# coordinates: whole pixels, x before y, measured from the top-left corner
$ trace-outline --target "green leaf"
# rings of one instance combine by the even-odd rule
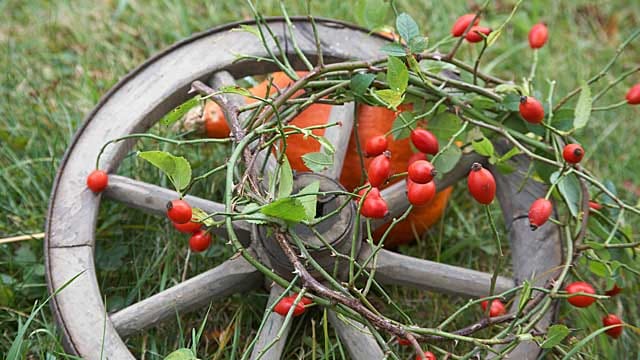
[[[512,93],[510,93],[503,97],[503,103],[504,108],[510,111],[519,111],[520,99],[520,95]]]
[[[169,153],[161,151],[148,151],[146,152],[139,152],[137,156],[147,161],[165,173],[169,178],[178,192],[187,187],[191,180],[192,173],[190,164],[184,157],[176,157]]]
[[[322,148],[325,153],[330,155],[335,153],[335,148],[333,144],[325,137],[323,136],[319,136],[318,138],[317,136],[317,140],[322,146]]]
[[[517,147],[513,147],[506,153],[499,158],[498,162],[504,162],[521,153],[521,152]]]
[[[489,157],[493,157],[495,152],[494,147],[490,140],[485,137],[480,138],[482,139],[474,139],[472,142],[472,146],[475,151],[479,154],[483,156]]]
[[[561,195],[562,195],[566,202],[572,215],[576,218],[579,212],[581,194],[579,181],[577,179],[574,174],[570,174],[563,177],[558,183],[557,187]],[[560,173],[556,172],[551,175],[550,181],[554,183],[557,179],[559,174]]]
[[[261,212],[266,215],[284,220],[288,222],[298,223],[306,218],[306,209],[298,199],[289,197],[276,200],[273,202],[262,207]]]
[[[327,169],[333,165],[333,156],[322,152],[315,152],[313,153],[308,153],[302,156],[303,162],[311,171],[316,172],[321,172]]]
[[[192,221],[195,222],[200,222],[209,227],[215,225],[215,223],[213,219],[206,212],[199,208],[192,208]]]
[[[416,125],[414,116],[412,112],[403,112],[398,116],[397,116],[393,123],[391,132],[395,140],[403,139],[408,137],[413,129],[415,129]]]
[[[416,37],[420,35],[419,28],[417,24],[411,16],[406,13],[401,13],[396,20],[396,27],[400,35],[404,40],[408,42]]]
[[[390,109],[397,110],[397,108],[402,102],[404,98],[402,93],[391,89],[384,89],[380,90],[376,90],[373,95],[377,98]]]
[[[546,339],[540,346],[545,349],[549,349],[561,343],[566,337],[570,332],[568,328],[564,325],[557,324],[549,327],[547,332]]]
[[[408,85],[409,74],[404,62],[400,59],[393,56],[389,56],[387,64],[388,68],[386,78],[388,84],[391,89],[400,94],[404,93]]]
[[[231,85],[229,86],[225,86],[221,87],[216,91],[223,93],[237,94],[239,95],[246,96],[248,97],[252,95],[248,89],[235,85]]]
[[[532,292],[532,290],[531,285],[529,281],[525,280],[523,284],[523,287],[521,296],[519,301],[518,312],[521,312],[525,307],[530,299]]]
[[[445,174],[454,168],[460,159],[462,155],[461,150],[456,146],[450,146],[448,149],[441,153],[436,159],[433,165],[438,170],[439,174]]]
[[[574,110],[568,109],[561,109],[556,112],[554,112],[551,124],[556,129],[567,132],[572,130],[574,126]]]
[[[293,173],[291,167],[287,158],[283,156],[283,162],[280,166],[280,171],[278,191],[276,198],[278,199],[282,198],[287,197],[292,193],[293,185]]]
[[[192,108],[197,105],[201,99],[200,95],[198,95],[188,100],[184,103],[178,106],[170,112],[165,115],[160,121],[164,126],[170,125],[177,121],[181,118]]]
[[[191,349],[186,348],[182,348],[173,352],[166,356],[164,360],[197,360],[197,358],[194,354]]]
[[[595,275],[601,278],[605,278],[609,276],[609,272],[606,266],[606,265],[599,261],[596,261],[592,260],[594,261],[589,261],[589,270]]]
[[[405,56],[407,55],[407,51],[403,44],[392,42],[394,43],[388,43],[384,45],[380,48],[381,52],[391,56],[399,56],[397,57]]]
[[[233,31],[242,31],[250,33],[256,36],[256,37],[260,37],[260,34],[258,29],[257,26],[252,26],[243,24],[238,26],[240,27],[232,30]]]
[[[313,220],[316,216],[317,194],[319,191],[319,181],[314,181],[300,190],[298,194],[310,194],[312,195],[302,196],[297,198],[301,203],[304,207],[306,216],[306,220]]]
[[[425,72],[438,73],[442,72],[443,70],[447,70],[456,69],[455,65],[443,61],[429,60],[420,60],[419,65],[420,69]]]
[[[580,95],[574,113],[575,117],[574,122],[574,127],[577,129],[581,129],[586,125],[589,120],[591,114],[592,106],[592,101],[591,92],[589,87],[586,83],[582,85]]]
[[[412,38],[409,42],[409,48],[411,53],[416,54],[420,53],[426,50],[428,45],[428,39],[424,37],[420,36]]]
[[[359,73],[351,78],[350,83],[350,88],[356,95],[363,96],[375,78],[375,74],[363,73]]]
[[[385,19],[389,10],[389,7],[384,0],[359,0],[356,4],[355,9],[356,17],[359,23],[360,24],[369,29],[375,30],[385,25]]]
[[[437,115],[428,121],[427,127],[438,139],[447,140],[451,138],[460,128],[462,125],[461,120],[455,115],[449,112],[442,112]]]
[[[253,203],[249,203],[243,208],[242,212],[243,214],[251,217],[253,219],[246,219],[247,222],[255,224],[260,225],[268,223],[266,216],[263,213],[259,212],[260,208],[259,204]]]

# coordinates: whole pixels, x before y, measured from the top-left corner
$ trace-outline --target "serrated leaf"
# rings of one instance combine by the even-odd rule
[[[419,28],[417,24],[411,16],[406,13],[401,13],[396,19],[396,27],[401,37],[407,42],[411,40],[420,35]]]
[[[200,222],[209,227],[215,225],[214,221],[206,212],[199,208],[192,208],[192,221],[195,222]]]
[[[201,99],[201,95],[197,95],[178,106],[170,112],[165,115],[160,121],[162,125],[170,125],[177,121],[181,118],[192,108],[197,105]]]
[[[421,53],[427,49],[428,43],[428,39],[424,37],[420,36],[412,38],[409,42],[409,46],[410,52],[414,54],[417,54]]]
[[[282,198],[287,197],[292,193],[293,187],[293,173],[287,157],[283,157],[283,161],[281,165],[280,164],[278,191],[276,198],[278,199]]]
[[[289,197],[276,200],[273,202],[262,207],[260,211],[266,215],[284,220],[288,222],[298,223],[306,218],[306,209],[298,199]]]
[[[380,90],[376,90],[373,95],[378,99],[390,109],[397,110],[397,108],[402,102],[404,98],[402,93],[397,92],[391,89],[384,89]]]
[[[472,142],[472,146],[475,151],[479,154],[483,156],[489,157],[493,157],[495,152],[494,147],[490,140],[485,137],[480,138],[482,139],[474,139]]]
[[[260,225],[268,223],[266,216],[262,213],[258,211],[260,208],[258,204],[252,203],[248,203],[243,209],[242,213],[246,215],[251,217],[253,219],[245,219],[247,222],[255,224]]]
[[[387,66],[388,66],[386,78],[388,84],[391,89],[400,94],[404,93],[408,85],[409,74],[406,66],[404,62],[400,59],[393,56],[388,57]]]
[[[416,125],[415,119],[413,113],[409,112],[401,112],[396,118],[393,123],[391,132],[395,140],[403,139],[408,137],[413,129],[415,129]]]
[[[351,78],[350,83],[350,88],[356,95],[363,96],[375,78],[375,74],[365,73],[359,73]]]
[[[407,51],[403,44],[393,42],[395,43],[388,43],[384,45],[380,48],[381,52],[391,56],[398,57],[407,56]]]
[[[454,168],[460,159],[462,155],[461,150],[456,146],[450,146],[448,149],[441,153],[440,153],[433,164],[440,174],[445,174]]]
[[[228,86],[224,86],[220,87],[217,91],[222,93],[239,94],[237,95],[247,96],[247,97],[252,95],[249,90],[236,85],[232,85]]]
[[[547,333],[545,341],[540,346],[545,349],[549,349],[561,343],[566,337],[570,332],[568,328],[564,325],[557,324],[549,327]]]
[[[505,96],[504,95],[503,101],[502,103],[505,109],[511,111],[519,111],[520,100],[520,96],[516,94],[510,93]]]
[[[300,190],[298,194],[310,194],[312,195],[302,196],[297,198],[303,206],[305,210],[306,216],[306,220],[311,220],[316,217],[317,199],[317,194],[319,190],[319,181],[314,181]]]
[[[327,154],[322,152],[315,152],[313,153],[308,153],[302,156],[303,162],[311,171],[319,173],[327,169],[333,165],[333,156]]]
[[[169,153],[161,151],[148,151],[146,152],[139,152],[137,156],[147,161],[165,173],[173,184],[178,192],[188,186],[191,180],[192,173],[190,164],[184,157],[176,157]]]
[[[592,100],[590,88],[586,83],[582,85],[580,94],[575,110],[574,126],[576,129],[580,129],[584,127],[588,122],[591,114],[592,106]]]

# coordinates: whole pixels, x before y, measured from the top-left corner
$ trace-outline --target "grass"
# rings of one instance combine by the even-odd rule
[[[249,18],[251,13],[245,2],[158,0],[134,1],[34,1],[0,0],[0,200],[0,238],[42,232],[52,181],[61,158],[75,130],[100,97],[126,73],[163,48],[194,33],[224,23]],[[525,44],[527,30],[536,22],[545,21],[551,29],[551,40],[540,53],[535,88],[547,97],[547,79],[556,79],[556,94],[563,94],[599,71],[613,55],[616,46],[633,30],[640,26],[640,10],[633,0],[598,1],[525,1],[496,45],[488,50],[480,67],[503,77],[519,81],[528,74],[531,54]],[[96,256],[99,279],[109,310],[116,310],[180,282],[183,271],[191,276],[229,257],[231,251],[220,238],[205,255],[192,256],[187,264],[185,238],[176,234],[165,221],[106,202],[101,209]],[[638,109],[624,108],[613,112],[597,113],[578,137],[587,143],[587,164],[595,173],[615,184],[621,197],[633,203],[637,202],[640,159]],[[0,354],[7,352],[37,301],[47,298],[41,240],[30,240],[0,246]],[[458,186],[440,232],[432,232],[416,245],[401,250],[425,258],[487,271],[493,267],[490,231],[479,208],[470,203],[464,189]],[[198,351],[202,358],[228,359],[232,348],[225,334],[237,326],[241,344],[247,343],[260,321],[267,295],[236,296],[213,304]],[[204,311],[180,318],[181,327],[171,323],[130,338],[127,342],[136,356],[155,360],[189,343],[189,333],[203,321]],[[445,36],[456,15],[469,11],[466,0],[435,2],[400,0],[397,7],[413,15],[431,40]],[[460,299],[392,287],[391,295],[405,304],[411,316],[425,324],[436,322],[464,302]],[[33,318],[21,357],[40,358],[64,358],[59,336],[47,307]],[[296,332],[287,346],[287,358],[310,356],[311,342],[321,351],[325,350],[320,313],[312,313],[295,322]],[[583,358],[619,359],[618,354],[637,354],[638,338],[629,331],[616,343],[602,336],[583,350]],[[599,309],[579,310],[562,306],[559,319],[576,329],[575,336],[581,338],[599,327]],[[636,298],[637,282],[627,276],[624,295],[606,304],[613,311],[623,310],[628,323],[640,324]],[[348,1],[329,0],[311,4],[314,15],[357,22],[357,13]],[[640,43],[636,40],[600,84],[613,80],[616,75],[638,64]],[[162,184],[164,180],[151,168],[130,158],[119,172],[137,177]],[[196,160],[196,168],[224,162],[225,149],[211,148],[188,154]],[[507,17],[515,1],[496,1],[491,5],[486,20],[494,29]],[[596,105],[614,104],[640,76],[636,74],[615,88]],[[260,1],[260,7],[267,15],[280,15],[277,0]],[[221,182],[214,181],[195,190],[215,199]],[[287,1],[290,14],[305,14],[305,2]],[[459,54],[472,60],[478,49],[464,44]],[[637,229],[638,219],[628,218],[624,225]],[[329,350],[337,358],[342,353],[338,344]],[[600,288],[605,286],[604,278],[590,278]],[[315,319],[315,332],[309,324],[309,317]],[[466,318],[452,326],[462,325],[473,318]]]

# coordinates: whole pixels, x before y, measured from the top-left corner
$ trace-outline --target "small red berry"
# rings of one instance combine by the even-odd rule
[[[362,199],[361,211],[360,211],[363,216],[371,218],[383,218],[387,215],[388,211],[388,207],[386,201],[381,197],[378,189],[374,187],[369,192],[363,200]],[[359,193],[363,196],[363,190]]]
[[[388,142],[387,138],[383,135],[379,135],[369,138],[365,144],[365,153],[367,157],[372,157],[377,156],[381,154],[388,149]]]
[[[579,281],[578,282],[574,282],[568,285],[565,289],[569,294],[582,293],[591,294],[595,294],[594,288],[589,284],[585,282]],[[574,306],[579,307],[587,307],[594,303],[597,299],[592,297],[583,295],[576,295],[567,298],[568,302]]]
[[[192,217],[192,210],[190,205],[186,201],[182,200],[174,200],[167,203],[167,216],[174,222],[178,224],[182,224],[186,223],[190,221]]]
[[[183,233],[194,233],[198,231],[202,228],[202,224],[200,223],[189,221],[189,222],[182,224],[180,224],[173,222],[172,223],[175,229]]]
[[[629,104],[633,105],[640,104],[640,83],[637,84],[630,88],[626,95],[626,99],[628,103]]]
[[[484,37],[480,34],[487,36],[492,32],[492,29],[482,26],[473,26],[466,35],[465,38],[468,42],[473,43],[475,43],[483,41]]]
[[[302,297],[300,301],[300,303],[301,303],[305,306],[311,305],[313,302],[310,298],[304,297]],[[292,296],[294,299],[297,298],[298,294],[294,293]]]
[[[424,358],[427,360],[437,360],[436,356],[431,352],[427,351],[428,352],[424,352]],[[421,360],[421,359],[420,355],[416,355],[416,360]]]
[[[496,299],[495,299],[491,301],[491,306],[489,310],[489,316],[491,317],[495,317],[500,316],[506,314],[506,309],[504,305],[500,300]],[[482,311],[486,311],[488,305],[488,301],[482,301],[481,303]]]
[[[408,170],[408,178],[412,181],[416,183],[423,184],[427,183],[433,180],[437,173],[435,168],[429,161],[423,160],[418,160],[409,165]]]
[[[544,23],[538,23],[532,27],[528,35],[529,44],[532,49],[537,49],[543,47],[547,41],[548,37],[548,29]]]
[[[550,216],[553,210],[553,206],[551,202],[547,199],[543,198],[539,198],[533,202],[529,210],[528,215],[531,229],[534,230],[546,223]]]
[[[472,21],[475,23],[472,25],[476,25],[480,22],[480,17],[476,18],[476,14],[466,14],[461,16],[457,19],[452,27],[451,32],[452,36],[457,37],[462,36],[464,32]]]
[[[368,179],[370,184],[374,187],[378,187],[384,184],[388,179],[391,174],[391,165],[390,154],[387,150],[384,153],[377,156],[371,161],[368,167]]]
[[[613,297],[614,296],[618,295],[623,289],[617,286],[617,284],[614,284],[612,288],[609,290],[605,291],[605,295]]]
[[[420,206],[424,205],[428,203],[435,197],[436,193],[436,186],[433,181],[423,184],[416,183],[408,179],[407,182],[407,196],[410,203],[415,206]]]
[[[600,210],[602,209],[602,205],[598,203],[593,201],[589,201],[589,208],[593,210]]]
[[[520,99],[519,110],[521,117],[526,121],[533,124],[539,124],[543,121],[545,114],[543,105],[536,99],[532,97],[522,96]]]
[[[608,314],[602,318],[602,323],[604,327],[615,325],[620,325],[605,331],[607,335],[615,339],[619,338],[621,335],[623,330],[622,321],[619,317],[613,314]]]
[[[293,305],[296,297],[291,296],[287,296],[280,300],[275,306],[273,311],[277,313],[282,316],[286,316]],[[296,305],[293,311],[293,316],[296,317],[304,313],[306,309],[304,305],[300,300]]]
[[[495,197],[496,187],[495,179],[494,178],[490,171],[482,167],[481,163],[474,163],[468,176],[468,189],[471,194],[479,203],[487,205],[491,203]]]
[[[200,230],[193,234],[189,240],[189,245],[192,251],[197,252],[201,252],[207,250],[210,245],[212,240],[211,235],[204,231]]]
[[[108,183],[108,176],[106,172],[101,170],[93,170],[89,175],[86,180],[87,187],[95,193],[101,192],[107,187]]]
[[[575,164],[580,162],[584,156],[584,149],[578,144],[567,144],[563,150],[563,158],[569,163]]]
[[[418,128],[412,131],[410,137],[413,144],[418,150],[422,152],[427,154],[434,155],[438,153],[439,147],[438,141],[434,134],[427,130]]]
[[[409,166],[413,163],[419,160],[427,160],[427,155],[421,152],[415,152],[417,153],[413,153],[408,160],[407,164]]]

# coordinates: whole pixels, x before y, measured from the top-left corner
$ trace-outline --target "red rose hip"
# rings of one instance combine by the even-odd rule
[[[377,156],[371,161],[368,167],[368,179],[370,184],[374,187],[378,187],[384,184],[388,179],[391,174],[391,165],[390,154],[387,150],[384,153]]]
[[[628,104],[633,105],[640,104],[640,83],[637,84],[630,88],[626,95],[626,99]]]
[[[547,41],[548,37],[548,29],[544,23],[538,23],[532,27],[528,35],[529,44],[532,49],[537,49],[543,47]]]
[[[465,38],[468,42],[473,43],[481,42],[484,38],[481,34],[488,36],[491,32],[492,30],[490,28],[481,26],[473,26],[466,35]]]
[[[602,318],[603,327],[606,327],[616,325],[620,325],[605,331],[607,335],[615,339],[621,336],[623,330],[622,321],[619,317],[613,314],[608,314]]]
[[[421,206],[426,204],[430,202],[435,197],[436,193],[436,184],[432,181],[424,184],[414,183],[409,179],[407,182],[407,196],[410,203],[415,206]]]
[[[428,351],[423,353],[426,360],[437,360],[436,356],[431,352]],[[421,359],[420,355],[416,355],[416,360],[421,360]]]
[[[198,231],[202,228],[202,224],[190,221],[183,224],[180,224],[173,222],[172,223],[175,229],[183,233],[194,233]]]
[[[101,192],[107,187],[108,183],[108,176],[106,172],[101,170],[93,170],[89,175],[86,180],[87,187],[95,193]]]
[[[471,194],[479,203],[487,205],[491,203],[495,197],[496,187],[495,179],[494,178],[490,171],[482,167],[481,163],[474,163],[468,176],[468,189]]]
[[[365,153],[367,157],[373,157],[381,154],[388,149],[388,142],[387,138],[383,135],[378,135],[380,136],[376,136],[369,138],[365,144]]]
[[[408,170],[408,178],[415,183],[424,184],[432,181],[437,174],[435,167],[428,161],[424,160],[418,160],[409,165]]]
[[[504,305],[500,300],[496,299],[494,299],[491,303],[491,305],[489,311],[489,316],[491,317],[495,317],[500,316],[506,314],[506,309]],[[488,301],[482,301],[481,303],[482,311],[486,311],[488,305]]]
[[[528,215],[531,229],[534,230],[546,223],[551,215],[553,208],[551,201],[547,199],[543,198],[539,198],[533,202],[529,210]]]
[[[380,193],[378,189],[374,187],[369,192],[365,197],[364,195],[367,190],[361,190],[359,195],[363,196],[360,212],[363,216],[371,218],[383,218],[387,215],[388,211],[388,207],[386,201],[380,197]]]
[[[479,16],[476,20],[476,14],[466,14],[461,16],[457,19],[452,27],[451,32],[452,36],[457,37],[461,37],[467,28],[473,21],[473,25],[477,25],[480,21]]]
[[[578,144],[567,144],[563,150],[563,159],[569,163],[576,164],[580,162],[584,156],[584,149]]]
[[[536,99],[532,97],[522,96],[520,99],[519,110],[521,117],[526,121],[533,124],[539,124],[543,121],[545,114],[543,105]]]
[[[594,288],[589,284],[585,282],[579,281],[578,282],[574,282],[568,285],[565,290],[570,294],[582,293],[591,294],[595,294]],[[574,306],[579,307],[588,307],[596,301],[596,298],[584,295],[575,295],[567,298],[568,302]]]
[[[186,223],[190,221],[192,217],[192,209],[190,205],[186,201],[182,200],[174,200],[167,203],[167,215],[173,222],[178,224],[182,224]]]
[[[410,137],[413,144],[418,150],[422,152],[427,154],[434,155],[438,153],[439,147],[438,141],[434,134],[427,130],[418,128],[412,131]]]
[[[211,243],[211,235],[204,231],[200,230],[193,234],[189,240],[189,245],[192,251],[197,252],[201,252],[207,250]]]

